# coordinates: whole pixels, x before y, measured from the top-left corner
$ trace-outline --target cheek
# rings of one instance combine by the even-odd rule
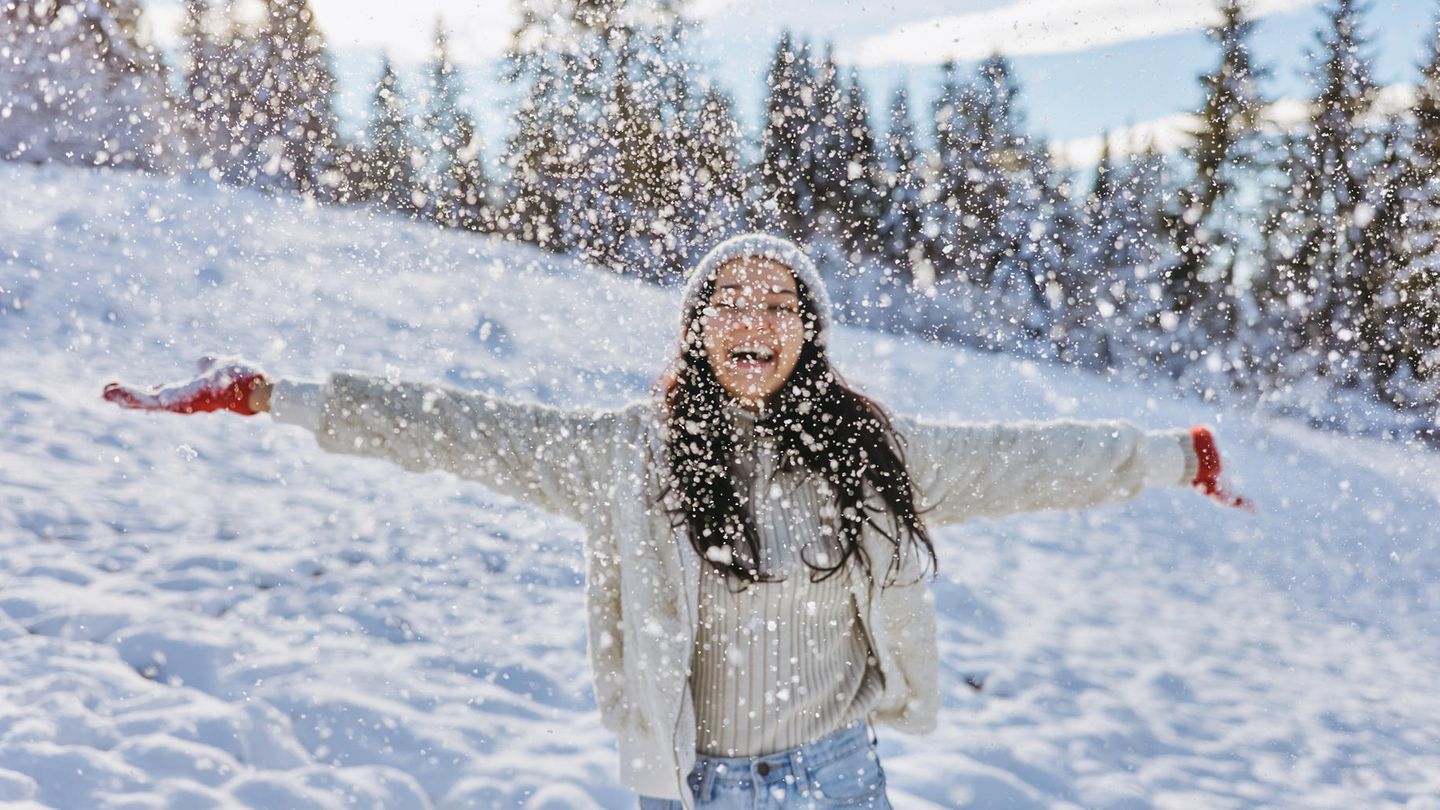
[[[782,341],[780,347],[782,356],[788,367],[793,367],[798,359],[804,344],[804,332],[798,328],[786,330],[781,336]]]
[[[702,322],[700,334],[700,345],[712,360],[724,342],[723,332],[714,322],[706,323]]]

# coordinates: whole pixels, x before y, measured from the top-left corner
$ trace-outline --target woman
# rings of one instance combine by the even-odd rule
[[[570,412],[435,386],[336,372],[323,384],[269,379],[246,363],[203,361],[199,378],[147,392],[111,383],[104,397],[125,406],[188,413],[217,410],[258,413],[310,428],[325,450],[386,457],[411,470],[443,469],[581,522],[586,530],[586,589],[589,651],[601,719],[619,738],[621,780],[641,795],[641,807],[889,807],[869,723],[885,723],[910,734],[933,730],[939,705],[935,621],[924,578],[937,562],[928,529],[969,518],[1043,509],[1072,509],[1132,497],[1144,486],[1192,484],[1233,505],[1216,487],[1220,460],[1207,430],[1146,432],[1126,423],[941,424],[895,418],[839,380],[827,359],[830,306],[818,272],[798,246],[777,237],[754,234],[725,241],[702,258],[685,285],[681,349],[656,398],[608,413]]]

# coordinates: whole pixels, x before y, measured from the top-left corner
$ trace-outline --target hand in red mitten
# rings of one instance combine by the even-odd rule
[[[257,414],[250,406],[250,394],[256,384],[267,381],[263,373],[243,360],[233,358],[219,359],[208,355],[197,362],[198,375],[192,379],[145,390],[115,382],[106,386],[103,393],[105,399],[126,408],[154,411],[167,411],[185,414],[226,410],[245,415]]]
[[[1221,470],[1220,458],[1213,435],[1207,427],[1197,425],[1191,428],[1191,435],[1198,462],[1198,472],[1191,485],[1208,497],[1224,505],[1242,509],[1253,514],[1255,510],[1254,504],[1246,498],[1230,494],[1223,489],[1220,482]]]

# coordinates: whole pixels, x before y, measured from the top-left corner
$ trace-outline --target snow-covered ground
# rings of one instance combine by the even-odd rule
[[[612,739],[601,727],[587,680],[578,528],[442,474],[412,475],[381,462],[325,455],[304,430],[226,414],[185,417],[120,411],[98,396],[112,378],[152,384],[185,375],[204,351],[244,354],[274,374],[315,378],[338,367],[443,382],[559,404],[614,405],[645,394],[673,346],[677,295],[491,240],[195,183],[0,164],[0,668],[0,804],[64,807],[626,807],[634,800],[617,782]],[[1152,426],[1216,423],[1224,456],[1260,515],[1224,510],[1185,490],[1153,491],[1124,506],[975,523],[937,533],[944,703],[939,732],[921,739],[880,731],[896,807],[1440,807],[1440,457],[1414,449],[1332,436],[1107,384],[1083,374],[841,329],[836,352],[850,378],[898,410],[967,419],[1124,416]],[[978,672],[989,678],[979,694],[963,683]]]

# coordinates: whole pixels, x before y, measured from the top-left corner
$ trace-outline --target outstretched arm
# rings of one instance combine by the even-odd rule
[[[1208,430],[1200,429],[1209,440],[1210,457],[1197,452],[1197,433],[1190,430],[1146,431],[1123,421],[1085,422],[1062,420],[1049,422],[942,424],[916,419],[896,419],[908,460],[928,522],[938,525],[978,517],[992,517],[1026,511],[1079,509],[1134,497],[1145,487],[1213,484],[1206,494],[1221,500],[1229,497],[1218,489],[1219,458]]]
[[[606,480],[615,443],[618,414],[569,411],[426,383],[400,382],[349,372],[336,372],[319,390],[281,381],[272,407],[278,420],[287,421],[297,402],[310,400],[300,407],[319,408],[318,424],[313,426],[320,447],[331,452],[384,457],[411,471],[444,470],[480,482],[497,491],[563,515],[578,518],[583,503],[591,503]]]
[[[429,384],[392,382],[384,378],[344,372],[334,374],[324,383],[269,379],[245,361],[204,359],[196,379],[148,390],[113,383],[105,388],[105,398],[125,407],[186,413],[226,410],[247,415],[269,411],[276,420],[312,429],[321,447],[332,452],[387,458],[412,471],[444,470],[485,484],[495,490],[570,517],[577,517],[602,485],[616,438],[617,414],[572,412]]]

